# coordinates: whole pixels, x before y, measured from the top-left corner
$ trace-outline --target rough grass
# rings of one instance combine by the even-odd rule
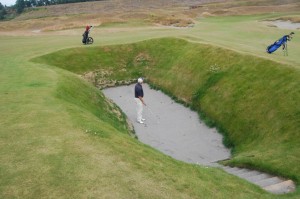
[[[241,1],[237,0],[199,0],[196,2],[192,0],[187,0],[183,1],[177,0],[158,0],[154,1],[146,0],[110,0],[106,1],[101,1],[74,3],[55,5],[28,9],[24,13],[13,20],[0,23],[0,31],[7,31],[7,32],[40,30],[45,32],[79,28],[84,28],[87,24],[91,24],[95,26],[101,26],[110,23],[127,22],[133,20],[140,20],[144,23],[159,24],[167,26],[187,27],[194,23],[194,20],[199,17],[214,16],[243,15],[247,15],[271,13],[283,13],[292,12],[299,13],[300,5],[297,0],[274,1],[270,0],[262,1],[258,0],[254,1],[250,0]]]
[[[217,169],[187,164],[173,159],[139,142],[128,134],[125,122],[120,118],[118,113],[113,111],[114,107],[106,101],[100,91],[73,74],[46,64],[34,64],[27,61],[31,57],[47,53],[61,48],[65,45],[72,46],[74,38],[64,37],[58,39],[54,37],[6,37],[1,39],[0,54],[2,59],[0,76],[2,83],[0,87],[1,97],[0,163],[0,198],[271,198],[272,196],[257,187]],[[22,44],[22,48],[17,47]]]
[[[63,21],[62,17],[40,18],[32,23],[28,20],[16,22],[0,23],[1,35],[7,34],[11,36],[0,36],[0,83],[0,150],[0,198],[197,198],[299,198],[299,187],[294,194],[278,196],[265,193],[261,189],[223,172],[212,168],[205,168],[176,161],[138,142],[131,137],[122,116],[113,105],[105,101],[99,91],[83,81],[75,75],[49,65],[50,60],[46,60],[47,64],[30,63],[28,59],[66,48],[80,46],[82,30],[73,30],[33,35],[32,29],[50,27],[52,30],[82,26],[82,22],[71,19],[79,16],[70,14],[62,24],[53,27],[51,20]],[[111,19],[108,15],[107,27],[94,29],[93,35],[96,45],[127,43],[165,36],[183,36],[195,42],[205,42],[254,55],[244,69],[244,57],[235,53],[218,49],[207,51],[211,46],[205,48],[179,40],[169,39],[155,42],[151,41],[132,45],[112,46],[96,49],[86,46],[78,51],[78,55],[70,58],[75,59],[86,51],[102,54],[95,63],[92,55],[83,65],[80,58],[76,65],[69,59],[78,74],[99,66],[116,71],[111,78],[120,79],[145,75],[159,88],[185,102],[191,103],[193,98],[195,107],[201,106],[202,113],[215,113],[214,106],[218,107],[223,100],[222,95],[229,103],[229,96],[237,101],[244,97],[226,88],[236,88],[231,81],[236,80],[240,83],[257,82],[249,88],[265,92],[261,97],[255,93],[253,101],[243,84],[239,88],[248,100],[236,107],[232,105],[225,111],[232,111],[234,116],[241,114],[244,107],[253,114],[267,114],[268,120],[262,119],[259,124],[270,124],[274,121],[275,137],[271,131],[257,139],[253,136],[247,136],[248,130],[239,135],[246,137],[242,145],[236,144],[231,136],[230,142],[235,145],[235,153],[231,164],[244,165],[269,171],[293,178],[299,183],[299,145],[297,110],[299,98],[297,87],[299,80],[297,69],[299,65],[299,51],[296,47],[300,41],[296,36],[290,46],[290,57],[283,57],[279,52],[271,56],[262,53],[266,45],[287,32],[259,25],[256,20],[285,16],[277,13],[268,15],[227,18],[228,23],[220,18],[199,19],[194,28],[188,29],[126,28],[110,29],[112,23],[121,19]],[[256,67],[255,61],[258,55],[293,65],[294,68],[276,63],[274,69],[272,63],[265,72],[261,70],[266,67]],[[204,116],[207,121],[213,125],[220,124],[220,121],[233,121],[227,128],[233,128],[238,119],[225,112],[226,118],[222,118],[219,114]],[[265,8],[241,9],[241,12],[248,13],[256,10],[260,12],[299,9],[294,5]],[[257,112],[252,103],[268,94],[272,95],[263,102],[265,106],[259,104],[266,112]],[[200,58],[198,51],[204,53],[223,55],[218,57],[222,63]],[[236,127],[249,127],[251,133],[259,133],[252,129],[252,120],[244,113],[247,120]],[[196,16],[208,7],[204,7],[186,12],[187,16]],[[23,28],[28,29],[30,37],[22,36],[25,32],[17,32]],[[58,56],[56,62],[62,67],[66,61]],[[237,65],[230,65],[231,61],[226,59],[230,54]],[[245,79],[234,79],[234,74],[240,74]],[[132,15],[121,13],[120,16],[139,16],[132,11]],[[290,112],[290,105],[295,102],[297,107]],[[174,12],[163,10],[168,17]],[[250,70],[250,65],[254,64],[257,71]],[[263,140],[256,145],[252,144],[259,139]],[[217,126],[226,133],[225,127]],[[66,63],[64,69],[71,70]],[[274,77],[275,82],[267,80]],[[115,62],[109,64],[109,58]],[[191,84],[189,88],[181,86]],[[242,138],[236,133],[236,139]],[[298,130],[291,134],[293,128]],[[218,9],[216,4],[210,5]],[[10,35],[20,35],[15,38]],[[251,106],[245,107],[249,102]]]
[[[65,50],[41,57],[34,61],[49,63],[79,74],[88,70],[93,70],[98,67],[105,68],[110,67],[114,72],[111,78],[117,79],[128,78],[133,78],[136,70],[141,74],[146,76],[148,81],[170,94],[189,104],[200,113],[209,124],[218,128],[227,135],[227,145],[234,146],[233,151],[234,158],[229,164],[241,165],[271,172],[282,176],[291,178],[299,182],[300,178],[299,161],[299,138],[296,134],[300,128],[299,89],[300,71],[292,67],[288,67],[275,62],[237,53],[207,45],[192,44],[180,39],[158,39],[129,45]],[[148,59],[139,64],[134,61],[142,53]],[[94,56],[93,59],[82,59],[81,54],[85,57]],[[125,68],[126,74],[119,71]],[[72,59],[72,63],[64,61]]]

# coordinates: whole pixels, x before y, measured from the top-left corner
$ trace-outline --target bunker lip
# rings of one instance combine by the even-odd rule
[[[220,134],[214,129],[208,127],[200,121],[197,113],[177,103],[160,91],[152,90],[147,84],[143,84],[143,88],[145,94],[144,98],[147,106],[144,106],[144,110],[143,115],[146,119],[145,124],[140,124],[136,122],[136,108],[134,98],[134,84],[132,85],[109,88],[102,90],[104,95],[114,101],[124,112],[132,123],[139,140],[144,143],[149,145],[174,158],[185,162],[209,166],[213,166],[218,161],[230,158],[230,150],[225,147],[222,143],[222,135]]]

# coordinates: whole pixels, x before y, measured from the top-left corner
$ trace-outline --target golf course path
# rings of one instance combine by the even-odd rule
[[[136,122],[136,107],[134,99],[134,83],[133,85],[116,87],[102,90],[104,94],[120,107],[132,123],[139,140],[178,160],[190,163],[205,165],[210,165],[217,161],[230,158],[230,150],[225,147],[222,143],[222,135],[218,133],[215,129],[209,128],[200,121],[197,113],[175,102],[169,97],[163,93],[149,88],[148,84],[143,84],[144,93],[145,93],[144,99],[147,106],[144,107],[143,117],[146,119],[145,124],[140,124]]]

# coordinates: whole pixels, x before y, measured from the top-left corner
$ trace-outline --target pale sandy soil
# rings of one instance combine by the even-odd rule
[[[173,101],[172,99],[161,92],[149,88],[148,84],[143,84],[143,88],[145,94],[144,98],[147,105],[144,109],[145,124],[140,124],[136,122],[136,108],[134,98],[134,84],[127,86],[123,86],[105,89],[103,91],[104,95],[113,100],[124,112],[132,123],[139,140],[144,143],[151,146],[168,155],[174,158],[185,162],[206,165],[215,165],[216,161],[222,160],[230,158],[230,150],[224,147],[222,143],[222,135],[220,134],[214,129],[209,128],[200,121],[197,113]]]

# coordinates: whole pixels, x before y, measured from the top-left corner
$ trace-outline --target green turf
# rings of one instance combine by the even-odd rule
[[[1,134],[0,194],[0,198],[146,198],[218,198],[231,197],[233,193],[236,198],[271,197],[256,187],[229,175],[220,170],[182,163],[162,154],[155,150],[138,142],[135,138],[131,137],[124,122],[117,112],[113,113],[114,106],[105,101],[101,92],[75,75],[45,64],[35,64],[27,61],[34,55],[47,53],[55,48],[60,49],[63,41],[71,47],[73,39],[65,37],[29,38],[6,37],[1,39],[1,55],[2,59],[1,66],[1,113]],[[16,47],[22,44],[22,49]]]
[[[125,67],[129,70],[123,73],[113,73],[112,79],[132,78],[140,74],[144,75],[156,86],[184,101],[191,103],[206,114],[205,118],[228,134],[231,144],[235,145],[233,164],[245,164],[266,170],[299,180],[299,138],[297,134],[299,127],[299,72],[294,62],[284,58],[292,67],[210,46],[189,43],[183,40],[173,39],[152,40],[130,45],[98,47],[80,46],[80,39],[76,36],[0,37],[1,101],[0,159],[0,198],[165,198],[274,198],[274,196],[263,191],[257,187],[217,169],[209,168],[186,164],[172,159],[151,148],[140,143],[132,137],[126,126],[123,116],[115,106],[104,100],[102,93],[73,73],[81,73],[87,70],[93,70],[99,67],[116,71]],[[183,36],[195,41],[210,42],[208,37],[203,40],[201,36],[209,33],[197,33],[198,23],[195,29],[136,30],[134,35],[131,31],[94,35],[95,45],[127,43],[165,36]],[[256,50],[233,45],[232,49],[255,54]],[[275,197],[277,198],[299,198],[299,190],[293,194]],[[226,47],[225,42],[220,39],[212,43]],[[207,29],[210,22],[213,27],[221,22],[207,21]],[[74,56],[86,53],[91,59]],[[55,51],[60,52],[55,56],[45,55]],[[53,64],[73,72],[69,72],[53,66]],[[139,61],[136,57],[146,57]],[[253,18],[246,19],[251,22]],[[42,55],[46,57],[35,58]],[[30,62],[33,57],[35,62]]]
[[[292,41],[288,42],[289,56],[285,57],[281,49],[270,55],[271,54],[266,53],[266,47],[272,44],[284,35],[288,34],[292,31],[290,30],[279,29],[275,27],[268,27],[265,20],[274,19],[286,16],[298,16],[300,15],[274,13],[276,14],[254,15],[248,16],[211,17],[213,18],[200,18],[197,23],[197,26],[189,33],[188,38],[192,41],[204,42],[217,45],[234,50],[240,53],[247,53],[252,55],[269,59],[279,62],[299,67],[300,63],[299,57],[300,51],[298,47],[300,44],[300,37],[298,36],[299,30],[292,30],[296,33]]]
[[[120,80],[124,78],[130,79],[134,77],[136,71],[145,76],[149,82],[180,100],[189,104],[199,112],[208,125],[215,126],[226,135],[225,144],[232,147],[234,158],[228,163],[258,169],[293,179],[299,182],[299,154],[300,140],[295,134],[300,127],[299,115],[300,111],[299,107],[300,90],[297,86],[300,82],[300,71],[293,67],[288,67],[275,62],[254,57],[206,45],[192,44],[183,40],[163,38],[134,44],[118,46],[100,47],[85,49],[70,49],[61,51],[35,59],[34,61],[49,63],[79,74],[89,70],[85,67],[90,65],[90,70],[95,70],[99,66],[113,70],[111,78]],[[88,61],[84,62],[80,55],[87,57],[95,55],[94,59],[83,59]],[[135,61],[143,55],[143,62]],[[72,60],[75,64],[70,64],[64,60]],[[122,70],[126,68],[126,72],[117,72]]]

